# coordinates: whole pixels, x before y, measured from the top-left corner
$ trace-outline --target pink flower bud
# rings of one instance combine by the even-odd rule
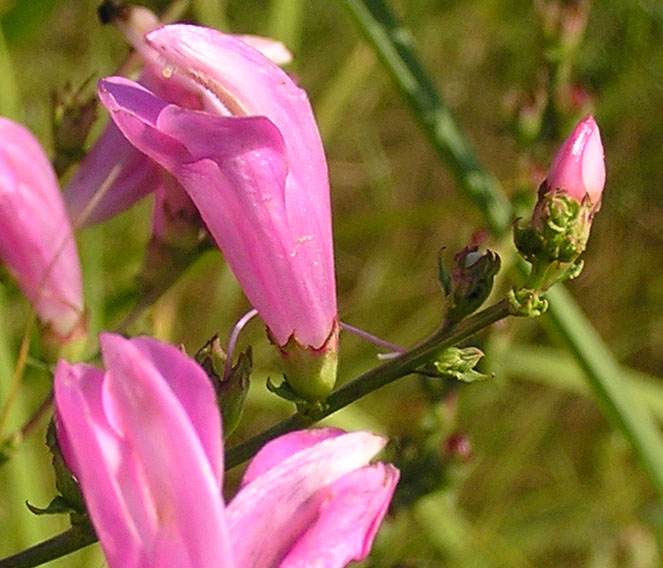
[[[38,316],[58,338],[63,339],[71,335],[80,325],[83,311],[81,275],[75,242],[53,169],[38,142],[26,128],[5,118],[0,118],[0,258],[16,279],[21,289],[33,305]]]
[[[598,127],[593,117],[589,115],[578,123],[571,134],[562,145],[555,156],[546,178],[539,188],[537,201],[530,224],[524,227],[514,226],[514,237],[516,246],[525,259],[533,265],[527,286],[532,289],[544,291],[557,282],[577,277],[582,268],[582,262],[579,258],[586,248],[594,215],[600,207],[605,180],[605,168],[602,144]]]
[[[578,123],[571,134],[561,146],[554,158],[545,182],[546,192],[557,192],[573,198],[580,202],[589,199],[593,213],[599,209],[605,181],[605,174],[604,153],[598,126],[592,116],[589,115]]]

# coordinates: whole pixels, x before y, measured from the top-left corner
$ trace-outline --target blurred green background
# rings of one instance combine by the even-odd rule
[[[488,382],[441,386],[408,376],[326,421],[349,429],[367,428],[388,434],[395,441],[390,453],[405,471],[397,505],[380,533],[367,567],[653,567],[663,565],[663,505],[622,434],[608,423],[572,357],[564,349],[546,317],[498,324],[472,341],[487,352],[482,370],[496,375]],[[556,148],[578,118],[590,110],[600,124],[606,153],[607,187],[600,214],[596,217],[583,274],[567,286],[618,359],[659,421],[663,416],[663,318],[663,127],[663,4],[654,0],[588,2],[465,0],[394,0],[389,4],[414,37],[414,48],[489,170],[493,172],[523,216]],[[448,261],[486,222],[461,193],[342,3],[328,0],[193,1],[142,3],[155,11],[174,10],[180,18],[234,32],[268,35],[284,40],[296,56],[288,69],[309,93],[323,134],[331,177],[340,317],[346,322],[408,347],[436,329],[444,309],[435,266],[441,247]],[[0,114],[23,122],[51,149],[50,115],[53,94],[69,83],[75,87],[113,72],[129,52],[117,31],[96,21],[97,0],[0,0]],[[195,351],[216,331],[225,339],[234,323],[249,307],[218,251],[204,254],[130,331],[148,333]],[[149,233],[150,199],[123,215],[78,234],[92,331],[116,327],[136,301],[136,279]],[[6,556],[68,527],[65,517],[33,517],[23,502],[45,507],[55,492],[44,438],[44,419],[11,460],[0,468],[0,556]],[[263,382],[276,363],[260,323],[252,322],[240,342],[254,345],[256,370],[243,424],[228,442],[234,444],[291,413],[290,407],[267,393]],[[0,282],[0,403],[5,399],[30,308],[5,273]],[[37,333],[33,331],[30,363],[5,433],[20,427],[51,387]],[[340,381],[346,381],[377,364],[375,347],[346,334],[342,335]],[[505,266],[496,296],[518,277],[509,238],[484,243],[502,254]],[[98,567],[104,563],[97,545],[51,565]],[[107,120],[102,108],[94,135]]]

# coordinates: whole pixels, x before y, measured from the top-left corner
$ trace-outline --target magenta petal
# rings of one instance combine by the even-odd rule
[[[79,325],[83,310],[81,275],[76,246],[55,175],[50,163],[34,136],[24,127],[5,118],[0,118],[0,258],[16,279],[23,292],[32,303],[39,318],[59,336],[65,338]]]
[[[131,145],[113,123],[111,122],[82,162],[63,191],[63,195],[70,217],[77,228],[93,225],[103,221],[125,210],[161,185],[161,169],[157,164]]]
[[[210,379],[198,364],[175,347],[152,338],[143,336],[132,338],[131,342],[149,361],[163,377],[185,412],[200,441],[220,487],[222,483],[223,462],[221,422],[213,388]],[[102,339],[109,334],[101,334]]]
[[[599,207],[605,182],[605,170],[604,153],[598,126],[593,117],[589,115],[579,122],[572,132],[559,149],[554,158],[546,178],[548,188],[553,191],[560,191],[579,201],[588,196],[596,211]]]
[[[123,468],[123,464],[130,463],[130,449],[116,435],[107,419],[103,408],[102,393],[103,372],[90,366],[82,364],[71,365],[62,360],[56,368],[54,382],[57,431],[60,448],[67,465],[78,478],[88,510],[110,567],[140,567],[139,558],[142,538],[139,534],[139,524],[141,533],[149,532],[150,521],[145,495],[140,489],[140,480],[136,474],[136,470]],[[136,489],[130,508],[127,503],[125,497],[126,486]],[[120,475],[123,470],[126,476]]]
[[[142,470],[145,485],[151,496],[157,521],[156,532],[144,550],[146,565],[177,568],[221,565],[233,566],[222,500],[216,478],[201,443],[186,411],[148,356],[129,340],[106,333],[100,339],[105,364],[108,370],[105,386],[119,433],[131,448]]]
[[[299,539],[283,561],[279,564],[279,568],[305,568],[313,566],[317,568],[342,568],[352,561],[359,561],[365,558],[369,553],[375,536],[388,507],[399,477],[399,471],[392,466],[378,463],[372,466],[348,473],[330,486],[320,490],[320,495],[316,496],[320,503],[316,520]]]
[[[243,288],[251,277],[242,275],[238,270],[258,269],[256,290],[262,288],[260,296],[277,295],[278,291],[295,290],[270,312],[266,308],[273,303],[257,304],[258,294],[253,290],[244,290],[249,299],[258,310],[280,345],[284,345],[293,333],[300,345],[321,349],[335,326],[336,308],[328,176],[321,141],[307,96],[283,71],[239,38],[201,27],[185,25],[168,25],[147,34],[146,40],[163,58],[166,74],[179,80],[185,79],[214,96],[218,104],[207,104],[206,108],[214,113],[242,117],[267,117],[281,134],[285,146],[284,159],[287,174],[284,184],[279,180],[269,192],[280,193],[275,216],[279,216],[272,239],[280,240],[280,249],[272,259],[268,250],[261,256],[266,264],[289,262],[291,267],[284,279],[274,279],[260,266],[255,266],[250,256],[224,247],[224,240],[217,232],[214,236],[226,256],[243,257],[242,266],[232,267]],[[195,201],[193,182],[208,188],[218,183],[218,176],[207,179],[198,172],[186,183],[180,179]],[[199,129],[184,129],[178,137],[189,147],[205,137]],[[208,213],[197,203],[203,217],[209,225],[208,217],[216,215],[213,204],[206,205],[214,209]],[[228,143],[224,138],[217,138],[217,145]],[[259,167],[259,160],[254,159],[251,168]],[[244,192],[243,184],[235,188],[235,192]],[[274,230],[268,226],[260,228],[267,233]],[[272,197],[268,195],[260,198],[265,202]],[[186,118],[182,117],[181,124],[186,127]]]
[[[102,102],[111,113],[111,117],[127,139],[137,148],[142,151],[144,146],[152,150],[148,155],[157,162],[178,163],[188,163],[192,159],[181,142],[164,134],[158,130],[156,123],[161,111],[168,107],[168,103],[157,97],[142,85],[121,77],[110,77],[99,82],[99,96]]]
[[[295,239],[290,224],[286,201],[287,167],[281,135],[271,122],[263,117],[234,118],[217,116],[166,104],[139,85],[119,78],[110,78],[100,82],[100,97],[121,130],[135,146],[158,162],[180,181],[199,210],[206,225],[222,250],[246,294],[280,344],[285,344],[294,331],[302,344],[320,346],[325,342],[334,322],[335,302],[333,271],[325,271],[313,257],[321,257],[318,249],[323,243],[311,235]],[[319,269],[332,281],[323,287],[317,285],[313,277]]]
[[[88,510],[111,568],[198,568],[202,566],[234,566],[218,479],[208,456],[220,454],[221,438],[215,439],[216,449],[204,448],[213,444],[212,435],[220,435],[219,415],[214,406],[214,396],[198,366],[173,348],[147,338],[128,340],[114,334],[104,334],[100,339],[105,364],[108,370],[105,374],[93,367],[60,363],[55,374],[55,395],[58,435],[64,458],[79,480]],[[213,416],[190,416],[189,412],[211,412]],[[191,392],[185,392],[188,379]]]
[[[286,434],[267,443],[254,457],[245,471],[242,480],[242,487],[297,452],[316,445],[324,440],[347,434],[343,430],[332,428],[316,428],[314,429],[297,431]]]
[[[327,439],[292,455],[249,483],[244,485],[228,506],[227,513],[237,565],[264,568],[276,566],[314,522],[325,496],[321,489],[332,484],[346,474],[367,465],[372,457],[383,447],[385,439],[362,431]]]

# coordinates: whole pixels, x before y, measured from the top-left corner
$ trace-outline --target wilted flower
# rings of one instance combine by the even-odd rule
[[[26,128],[6,118],[0,118],[0,258],[16,279],[21,289],[33,305],[37,315],[59,342],[71,338],[82,327],[83,305],[80,265],[70,223],[66,213],[54,171],[37,140]]]
[[[267,444],[250,463],[238,494],[226,506],[222,499],[223,455],[221,424],[211,383],[201,368],[176,348],[146,337],[128,340],[113,334],[102,334],[100,341],[106,372],[85,364],[59,363],[55,375],[56,422],[61,454],[78,480],[90,516],[110,568],[156,568],[277,567],[312,566],[335,568],[366,556],[389,503],[399,474],[393,466],[368,462],[385,445],[382,438],[366,432],[346,433],[331,428],[290,433]]]
[[[289,366],[287,380],[300,396],[313,400],[326,397],[335,382],[338,326],[337,319],[328,176],[323,149],[308,98],[279,67],[241,39],[206,28],[187,25],[169,25],[145,35],[148,65],[161,64],[161,74],[157,83],[145,86],[123,78],[111,77],[100,82],[99,95],[115,122],[129,141],[173,175],[185,189],[234,272],[248,299],[260,314]],[[197,96],[195,105],[163,95],[185,87]]]

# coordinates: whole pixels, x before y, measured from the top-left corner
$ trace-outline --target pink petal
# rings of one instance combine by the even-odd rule
[[[242,480],[242,487],[296,453],[316,445],[324,440],[347,434],[343,430],[332,428],[316,428],[312,429],[297,431],[286,434],[267,443],[254,457],[245,471]]]
[[[150,493],[157,521],[156,532],[145,545],[143,552],[147,565],[178,568],[222,565],[233,566],[220,489],[202,445],[186,411],[150,359],[137,345],[119,336],[105,334],[100,339],[105,364],[108,369],[105,386],[119,433],[131,448],[144,476],[144,483]],[[159,351],[152,346],[153,355]]]
[[[310,260],[314,237],[297,242],[293,240],[285,203],[287,167],[281,135],[265,117],[232,118],[216,116],[167,104],[136,84],[120,78],[110,78],[100,82],[100,97],[127,138],[138,148],[160,163],[183,184],[240,282],[245,293],[279,342],[284,344],[294,331],[300,341],[320,346],[326,340],[334,320],[329,320],[329,305],[335,306],[334,285],[319,288],[311,274],[306,274],[307,265],[314,273],[321,263]]]
[[[150,517],[145,494],[139,490],[140,482],[135,468],[126,468],[125,464],[130,464],[130,448],[119,439],[107,419],[103,408],[102,397],[103,372],[85,364],[72,365],[62,360],[56,368],[54,382],[57,432],[60,448],[67,464],[78,479],[85,499],[86,505],[110,567],[138,567],[141,541],[139,530],[144,533],[153,530],[154,521]],[[126,487],[136,490],[130,505],[126,501]]]
[[[548,188],[552,191],[559,190],[579,201],[588,196],[596,210],[600,204],[602,194],[605,182],[605,168],[603,148],[598,127],[593,117],[589,115],[577,124],[573,131],[559,149],[554,158],[546,178]]]
[[[323,345],[335,322],[336,308],[328,177],[322,146],[311,108],[305,93],[284,72],[258,52],[237,38],[205,28],[183,25],[170,25],[147,34],[146,40],[165,60],[166,69],[172,77],[187,78],[215,95],[226,112],[214,107],[215,112],[240,116],[267,116],[283,136],[287,174],[285,185],[281,188],[284,220],[289,229],[288,238],[282,242],[289,255],[295,280],[280,282],[281,289],[293,285],[300,288],[299,295],[306,299],[305,306],[310,306],[309,297],[315,295],[314,314],[309,320],[301,312],[301,303],[284,302],[287,309],[295,314],[288,333],[267,323],[280,344],[284,344],[293,332],[302,345],[319,348]],[[254,299],[247,293],[253,304]],[[272,288],[280,284],[272,283]]]
[[[7,119],[0,118],[0,257],[14,276],[23,292],[33,304],[39,318],[63,338],[70,334],[80,323],[83,310],[81,275],[76,246],[53,169],[36,139],[27,129]]]
[[[236,37],[258,51],[275,64],[281,66],[292,62],[293,58],[292,54],[282,42],[266,37],[254,35],[237,35]]]
[[[242,487],[226,509],[237,565],[255,568],[265,568],[277,565],[313,523],[326,496],[322,489],[332,484],[346,474],[367,465],[372,457],[383,447],[385,442],[383,438],[364,432],[357,432],[327,439],[292,455]],[[264,546],[265,541],[271,546]]]
[[[104,221],[127,209],[162,184],[161,169],[157,164],[131,145],[113,123],[111,122],[82,162],[63,191],[64,198],[70,217],[77,228],[93,225]]]
[[[342,568],[352,561],[359,561],[365,558],[370,552],[373,541],[388,507],[399,477],[399,472],[393,466],[378,463],[347,474],[334,483],[319,491],[324,496],[321,500],[317,517],[281,563],[278,568]]]
[[[149,337],[132,337],[131,342],[154,367],[161,375],[184,410],[200,441],[220,487],[222,483],[223,461],[221,422],[213,388],[209,378],[197,363],[173,346]],[[105,337],[111,334],[101,334],[101,338]]]

